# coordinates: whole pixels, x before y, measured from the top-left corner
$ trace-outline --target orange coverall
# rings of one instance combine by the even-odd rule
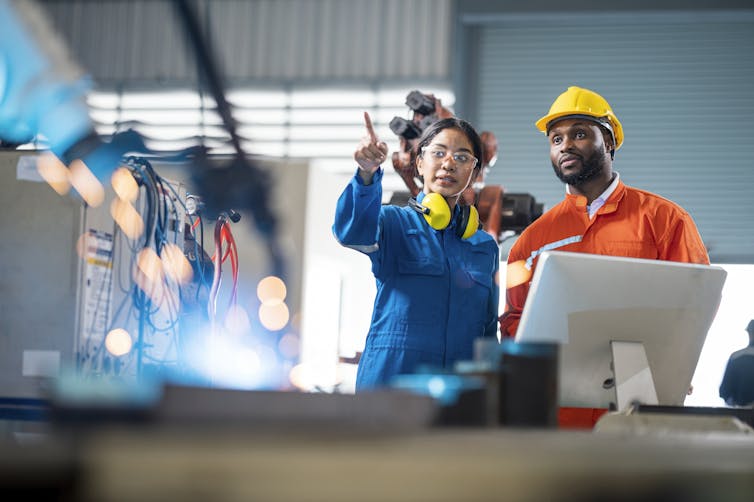
[[[592,219],[588,215],[586,197],[566,193],[566,198],[536,220],[523,231],[509,253],[506,280],[506,304],[504,313],[499,317],[501,337],[511,337],[515,335],[539,255],[544,251],[554,250],[704,264],[709,264],[708,254],[692,218],[683,208],[669,200],[653,193],[626,186],[620,181],[614,191]]]

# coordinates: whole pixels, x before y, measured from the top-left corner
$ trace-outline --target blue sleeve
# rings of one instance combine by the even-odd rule
[[[485,325],[484,337],[497,337],[499,328],[499,315],[498,311],[499,307],[499,249],[495,241],[495,251],[493,254],[494,263],[493,268],[493,280],[488,308],[487,322]]]
[[[382,187],[381,183],[383,172],[380,168],[374,175],[372,183],[368,185],[364,185],[357,171],[338,199],[332,231],[335,237],[341,245],[367,253],[376,250],[379,234],[379,221],[382,198]]]

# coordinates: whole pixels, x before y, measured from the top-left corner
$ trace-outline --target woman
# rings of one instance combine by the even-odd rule
[[[417,145],[416,167],[423,180],[423,192],[406,207],[382,206],[381,165],[387,157],[388,147],[376,137],[369,115],[365,113],[367,134],[353,155],[359,168],[338,200],[333,231],[338,242],[369,255],[377,288],[371,324],[357,374],[356,391],[387,385],[393,375],[417,372],[422,367],[451,370],[455,361],[472,359],[474,340],[481,337],[495,337],[497,328],[498,292],[497,274],[499,262],[497,244],[490,235],[478,230],[478,220],[474,220],[475,211],[457,204],[458,198],[481,168],[482,148],[480,137],[469,123],[457,118],[442,119],[427,127]]]

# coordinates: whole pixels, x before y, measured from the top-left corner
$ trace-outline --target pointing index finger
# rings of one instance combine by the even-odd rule
[[[368,112],[365,111],[364,114],[365,123],[368,134],[372,142],[376,143],[380,142],[374,130],[372,122]]]

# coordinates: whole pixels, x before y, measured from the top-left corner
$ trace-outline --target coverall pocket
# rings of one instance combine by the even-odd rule
[[[604,244],[604,250],[601,254],[623,257],[635,258],[656,259],[658,258],[656,247],[651,242],[637,241],[609,241]]]
[[[437,276],[442,275],[444,271],[444,267],[441,262],[425,258],[414,259],[412,258],[402,258],[398,260],[398,273],[411,275],[412,274],[420,275]]]

